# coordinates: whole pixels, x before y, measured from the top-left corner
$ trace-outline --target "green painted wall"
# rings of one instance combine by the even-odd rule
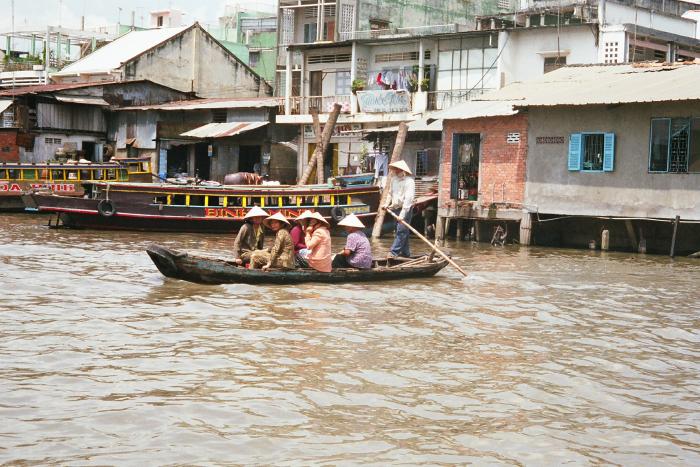
[[[456,23],[469,25],[473,25],[474,15],[497,14],[497,0],[444,0],[440,1],[430,0],[359,0],[359,14],[357,30],[370,30],[369,19],[379,19],[391,21],[391,27],[410,27]]]

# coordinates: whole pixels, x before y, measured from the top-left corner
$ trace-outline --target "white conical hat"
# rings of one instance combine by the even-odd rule
[[[267,227],[269,227],[269,222],[273,220],[276,220],[286,224],[289,225],[289,221],[287,219],[281,212],[278,212],[268,217],[264,220],[263,219],[263,224]]]
[[[400,160],[389,164],[389,167],[392,167],[403,171],[409,175],[412,175],[412,172],[404,160]]]
[[[338,224],[340,226],[344,226],[361,228],[365,228],[365,226],[358,217],[354,213],[350,213],[341,220]]]
[[[305,210],[305,211],[293,220],[297,221],[297,222],[302,220],[309,219],[313,218],[313,214],[312,211],[308,210]]]
[[[244,217],[244,219],[248,219],[254,217],[265,217],[265,218],[269,217],[269,213],[257,206],[255,206],[249,210]]]
[[[318,212],[314,212],[311,214],[311,218],[316,219],[322,222],[327,226],[329,226],[329,222],[319,213]]]

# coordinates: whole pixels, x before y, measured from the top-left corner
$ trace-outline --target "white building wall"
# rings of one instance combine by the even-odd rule
[[[682,15],[683,18],[695,21],[695,38],[700,40],[700,5],[697,10],[688,11]]]
[[[601,27],[598,54],[598,63],[624,63],[628,61],[629,50],[629,46],[627,34],[624,29],[624,26],[619,25],[617,26],[605,26]]]
[[[655,11],[627,6],[610,2],[605,2],[605,14],[604,25],[610,25],[633,24],[644,27],[689,37],[695,37],[697,24],[691,19],[661,14]]]
[[[501,84],[506,85],[516,81],[524,81],[537,78],[544,74],[544,57],[557,56],[557,28],[529,28],[518,31],[514,30],[500,35],[499,40],[499,47],[504,49],[499,60],[498,68]],[[598,49],[595,35],[588,24],[581,26],[568,26],[560,30],[559,39],[559,48],[561,56],[566,58],[566,65],[598,63]]]

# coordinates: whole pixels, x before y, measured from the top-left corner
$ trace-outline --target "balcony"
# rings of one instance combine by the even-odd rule
[[[351,113],[351,95],[340,95],[338,96],[312,96],[304,97],[294,96],[290,98],[291,115],[309,115],[311,108],[317,108],[320,113],[330,113],[333,109],[333,105],[337,103],[341,104],[341,113]],[[284,114],[285,106],[285,98],[280,99],[279,114]]]
[[[427,110],[442,110],[475,98],[491,90],[485,89],[472,90],[464,89],[457,89],[459,90],[436,91],[428,92]]]
[[[446,33],[453,33],[458,31],[458,24],[446,24],[444,25],[420,26],[415,27],[399,28],[379,29],[358,31],[346,32],[339,32],[339,41],[352,40],[387,38],[418,37]]]

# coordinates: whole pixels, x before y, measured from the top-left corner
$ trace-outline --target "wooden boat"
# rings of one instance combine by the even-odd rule
[[[20,211],[26,209],[22,196],[33,190],[44,190],[70,197],[81,197],[85,195],[83,184],[90,181],[150,182],[152,179],[150,158],[117,159],[104,163],[85,162],[32,164],[24,163],[0,163],[0,211]]]
[[[86,196],[82,198],[68,197],[39,192],[31,194],[31,201],[40,212],[56,213],[64,227],[105,229],[180,232],[231,233],[238,231],[248,210],[255,206],[260,206],[272,214],[279,211],[289,218],[295,217],[305,210],[317,211],[332,223],[353,212],[367,225],[372,225],[377,211],[380,197],[379,186],[363,184],[349,184],[345,186],[311,185],[296,186],[260,185],[220,186],[96,182],[88,184]]]
[[[169,249],[159,245],[150,245],[146,251],[161,273],[167,277],[198,283],[211,284],[236,283],[255,284],[290,284],[308,282],[331,283],[363,282],[428,277],[433,276],[449,263],[443,259],[424,256],[418,258],[374,260],[372,269],[364,270],[348,268],[335,269],[330,273],[319,272],[313,269],[275,270],[263,271],[259,269],[248,269],[237,265],[232,261],[221,258],[212,258]]]

